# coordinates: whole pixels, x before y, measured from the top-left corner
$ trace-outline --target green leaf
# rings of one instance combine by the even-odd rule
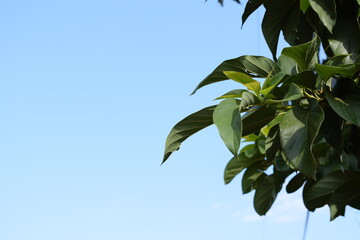
[[[242,117],[243,129],[243,136],[245,136],[258,131],[267,124],[273,119],[274,119],[276,115],[276,109],[274,106],[270,105],[265,105],[255,109],[248,112]]]
[[[340,66],[333,66],[317,64],[315,66],[316,73],[317,72],[322,79],[326,82],[329,78],[334,76],[338,74],[345,78],[351,78],[358,70],[358,69],[355,64],[351,64]]]
[[[255,56],[248,55],[241,57],[241,59],[240,60],[244,66],[244,70],[252,74],[255,74],[256,76],[265,78],[269,75],[274,75],[281,71],[279,67],[275,62],[268,58],[260,56]]]
[[[347,205],[352,201],[360,196],[360,177],[358,176],[344,183],[336,189],[331,198],[330,203],[330,208],[331,210],[330,215],[330,219],[333,220],[342,213],[346,206]]]
[[[281,69],[281,72],[288,75],[292,75],[297,73],[296,65],[297,67],[297,65],[295,60],[291,58],[284,55],[280,55],[280,56],[278,59],[277,63]]]
[[[162,164],[167,160],[172,153],[178,150],[182,142],[192,135],[206,127],[213,124],[213,113],[216,106],[210,106],[192,114],[182,120],[173,127],[168,136],[166,140],[164,156]]]
[[[257,81],[248,75],[240,72],[228,71],[224,71],[224,74],[229,78],[244,85],[247,89],[256,93],[259,93],[260,89],[260,82]]]
[[[256,155],[250,158],[246,157],[245,153],[241,152],[238,156],[238,158],[234,157],[229,161],[225,168],[224,173],[224,180],[225,184],[227,184],[231,182],[234,178],[236,176],[243,170],[256,162],[264,159],[264,155]]]
[[[277,125],[270,129],[268,136],[267,136],[265,144],[266,154],[267,161],[273,161],[275,158],[276,154],[281,148],[279,130],[279,126]]]
[[[242,191],[244,195],[254,189],[253,184],[256,180],[260,178],[264,173],[262,171],[258,170],[258,168],[255,163],[254,166],[252,166],[248,167],[243,176],[242,181]]]
[[[305,175],[311,178],[315,178],[317,162],[312,153],[311,147],[319,131],[322,122],[324,118],[324,113],[322,109],[315,100],[309,99],[310,104],[308,109],[305,109],[299,106],[291,109],[285,114],[280,123],[280,139],[282,148],[287,158],[295,168],[302,172]]]
[[[300,7],[301,11],[305,14],[305,13],[308,9],[310,6],[309,0],[300,0]]]
[[[222,101],[215,109],[213,115],[213,121],[217,128],[222,139],[227,147],[234,156],[237,156],[240,147],[240,143],[242,134],[242,126],[240,112],[240,101],[236,99],[229,98]]]
[[[320,208],[326,204],[328,204],[330,200],[332,195],[338,187],[352,179],[356,176],[360,176],[358,172],[344,171],[346,172],[338,171],[330,174],[322,178],[308,189],[304,194],[303,199],[305,204],[307,208],[312,209]]]
[[[297,74],[295,74],[286,79],[286,80],[283,85],[285,85],[289,83],[293,83],[303,88],[315,89],[317,76],[315,75],[313,71],[304,71]]]
[[[335,149],[339,151],[341,147],[342,143],[342,127],[343,121],[335,112],[331,107],[328,107],[324,108],[325,117],[320,130],[322,134],[328,143]]]
[[[342,55],[346,54],[351,56],[345,58],[343,61],[345,63],[353,63],[356,59],[358,55],[358,51],[360,47],[360,30],[356,14],[352,13],[355,11],[351,9],[345,13],[347,15],[342,15],[338,18],[332,35],[328,37],[329,45],[334,55]]]
[[[360,101],[359,96],[356,95],[346,101],[344,98],[344,100],[339,98],[335,97],[328,88],[325,88],[325,92],[328,102],[334,111],[341,117],[347,121],[348,121],[358,126],[360,126],[360,116],[359,107]]]
[[[287,171],[291,168],[289,167],[293,168],[289,162],[289,161],[286,160],[285,157],[284,153],[282,151],[278,151],[275,156],[274,165],[275,169],[278,171]]]
[[[264,102],[267,103],[277,103],[291,101],[299,99],[303,97],[303,94],[300,88],[296,85],[292,83],[291,84],[287,86],[287,90],[285,91],[286,93],[283,99],[277,100],[272,99],[268,99]]]
[[[266,154],[265,143],[266,140],[264,135],[260,134],[259,135],[259,136],[256,141],[257,148],[261,154],[265,155]]]
[[[245,55],[247,56],[242,56],[238,58],[227,60],[222,63],[210,74],[202,81],[198,85],[192,93],[193,94],[199,89],[204,86],[229,79],[223,72],[230,71],[239,72],[247,74],[253,77],[262,77],[264,78],[270,74],[270,73],[275,74],[281,71],[278,65],[270,59],[260,56],[253,56]]]
[[[262,31],[268,46],[272,54],[274,59],[276,59],[276,55],[279,35],[281,31],[286,23],[287,17],[289,12],[293,5],[297,3],[297,0],[273,0],[271,1],[265,1],[264,4],[266,11],[262,23]]]
[[[334,0],[309,0],[310,5],[315,12],[316,12],[324,26],[331,32],[332,32],[335,25],[337,16],[336,11],[336,5]]]
[[[300,72],[308,70],[313,70],[315,66],[316,63],[318,63],[318,51],[320,43],[320,39],[316,36],[312,41],[299,45],[285,48],[283,49],[281,54],[291,58],[296,61],[297,64]]]
[[[280,72],[272,77],[266,78],[266,79],[263,84],[262,89],[260,92],[261,95],[262,93],[265,97],[266,96],[277,86],[284,81],[287,77],[287,75],[283,73]]]
[[[340,65],[344,63],[343,60],[348,57],[352,55],[349,54],[343,54],[339,55],[336,55],[332,57],[325,62],[325,65],[335,66]]]
[[[357,171],[359,170],[358,166],[358,162],[355,156],[351,153],[342,152],[341,157],[341,161],[343,169],[348,170],[352,170]]]
[[[252,158],[254,155],[259,153],[259,152],[255,144],[249,144],[247,145],[240,150],[241,154],[243,152],[247,158]]]
[[[242,25],[243,25],[249,16],[265,2],[265,0],[250,0],[252,1],[248,1],[245,7],[244,14],[243,12],[242,19]]]
[[[244,92],[248,90],[241,89],[237,89],[235,90],[230,91],[223,95],[215,99],[216,100],[228,98],[241,98],[243,93]]]
[[[250,92],[245,92],[242,94],[241,105],[240,103],[241,110],[255,105],[260,103],[259,98],[258,100],[257,96]]]
[[[268,175],[270,176],[265,175],[265,176],[258,179],[256,191],[254,197],[254,207],[256,212],[261,216],[266,214],[271,207],[275,200],[277,195],[275,188],[274,175]]]
[[[286,187],[286,192],[288,193],[292,193],[297,191],[304,183],[306,179],[304,175],[301,173],[299,173],[293,177],[289,182]]]

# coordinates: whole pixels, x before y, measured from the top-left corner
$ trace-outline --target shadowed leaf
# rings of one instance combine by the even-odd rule
[[[166,140],[164,156],[162,164],[166,161],[173,152],[178,150],[182,142],[192,135],[206,127],[213,124],[213,113],[216,106],[210,106],[192,114],[182,120],[173,127],[168,136]]]

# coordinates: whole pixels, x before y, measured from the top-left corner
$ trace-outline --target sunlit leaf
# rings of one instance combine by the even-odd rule
[[[229,71],[225,71],[224,73],[228,78],[240,83],[246,87],[247,89],[256,93],[259,93],[260,89],[260,82],[259,82],[255,80],[247,74],[246,74],[239,72]]]
[[[281,72],[271,77],[267,78],[263,84],[262,89],[260,92],[262,94],[265,96],[266,96],[277,86],[284,81],[287,77],[287,75]]]
[[[243,93],[244,92],[248,90],[241,89],[237,89],[235,90],[230,91],[219,97],[214,100],[216,100],[228,98],[241,98]]]
[[[252,77],[262,77],[264,78],[270,74],[270,73],[275,74],[281,71],[278,65],[270,59],[260,56],[255,56],[245,55],[247,56],[242,56],[238,58],[227,60],[222,63],[210,74],[202,81],[198,85],[195,89],[192,94],[193,94],[199,89],[204,86],[229,79],[223,72],[229,71],[240,72],[248,75]]]

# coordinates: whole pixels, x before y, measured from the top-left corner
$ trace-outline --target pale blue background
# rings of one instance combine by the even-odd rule
[[[214,103],[212,99],[238,86],[229,82],[206,87],[193,96],[188,96],[198,83],[222,61],[247,54],[271,56],[263,40],[260,29],[261,13],[255,13],[241,31],[241,14],[244,8],[228,0],[222,9],[215,0],[155,1],[76,0],[0,1],[0,211],[0,240],[79,240],[122,239],[131,240],[154,239],[160,240],[277,239],[301,239],[306,212],[302,206],[301,194],[289,195],[282,194],[267,217],[258,218],[252,207],[252,194],[242,196],[240,177],[226,187],[222,182],[222,171],[231,155],[223,145],[213,126],[189,139],[164,165],[160,167],[166,135],[175,123],[190,113]],[[311,215],[307,239],[358,239],[360,231],[360,214],[349,210],[347,216],[329,224],[329,211],[325,208]]]

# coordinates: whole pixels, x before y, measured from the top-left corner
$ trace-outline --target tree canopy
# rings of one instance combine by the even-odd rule
[[[360,69],[360,33],[359,18],[360,0],[248,0],[242,16],[243,25],[249,16],[261,6],[266,9],[262,22],[262,31],[267,44],[272,54],[272,60],[266,57],[245,55],[222,62],[217,68],[198,84],[193,93],[205,86],[227,80],[231,80],[239,83],[239,89],[232,90],[218,97],[219,103],[203,109],[188,116],[175,125],[167,137],[163,162],[190,136],[210,125],[215,124],[224,143],[229,150],[232,156],[225,168],[224,180],[227,185],[242,171],[242,192],[247,193],[254,190],[254,208],[259,215],[265,215],[271,207],[287,178],[291,178],[285,188],[289,194],[302,188],[304,205],[310,212],[325,205],[330,206],[330,220],[345,214],[346,205],[360,210],[360,85],[359,81]],[[277,48],[281,32],[290,46],[283,49],[277,57]],[[326,59],[320,59],[319,53],[321,47],[325,51]]]

